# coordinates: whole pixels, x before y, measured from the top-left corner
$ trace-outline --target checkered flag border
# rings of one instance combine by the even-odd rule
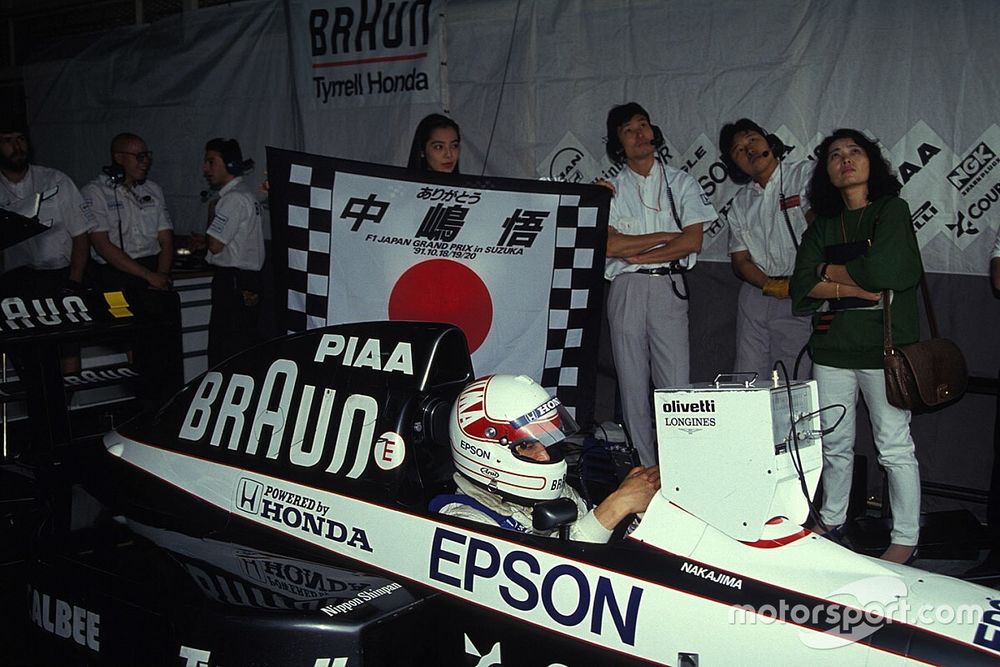
[[[288,195],[288,296],[287,319],[289,332],[299,332],[327,325],[328,301],[328,283],[331,259],[329,250],[332,225],[332,197],[335,171],[326,169],[315,169],[310,166],[293,163],[290,170]]]
[[[553,272],[549,303],[549,320],[544,367],[540,384],[560,398],[582,424],[592,420],[594,385],[596,378],[596,354],[601,312],[602,284],[593,277],[603,272],[603,256],[593,250],[604,241],[599,234],[597,208],[580,206],[579,196],[562,195],[557,216],[556,248],[553,260]]]
[[[557,216],[556,240],[549,303],[549,317],[541,385],[557,395],[582,425],[592,421],[596,367],[595,362],[600,325],[602,289],[601,281],[594,278],[603,272],[603,254],[594,250],[604,241],[599,232],[597,207],[581,206],[578,195],[561,195]],[[329,300],[328,285],[331,257],[329,250],[332,224],[332,203],[335,169],[318,169],[292,162],[288,187],[288,303],[286,316],[290,333],[326,326]]]

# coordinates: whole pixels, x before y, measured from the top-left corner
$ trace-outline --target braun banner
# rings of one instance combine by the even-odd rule
[[[292,2],[292,45],[303,108],[317,109],[408,104],[438,101],[440,96],[442,64],[444,60],[442,32],[444,1],[422,0],[407,2],[383,2],[379,0],[342,0],[335,2],[312,1]]]

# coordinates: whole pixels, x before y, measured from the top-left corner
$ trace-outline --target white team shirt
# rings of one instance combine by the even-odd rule
[[[996,258],[1000,258],[1000,228],[998,228],[998,232],[991,255],[991,259]]]
[[[796,248],[789,231],[781,206],[781,196],[783,192],[786,203],[786,210],[797,240],[800,241],[807,225],[804,213],[810,209],[807,192],[814,165],[811,160],[780,163],[764,188],[753,181],[743,186],[734,197],[728,217],[730,234],[729,239],[729,253],[748,251],[754,263],[768,276],[791,276],[795,266]]]
[[[718,216],[696,179],[687,173],[656,161],[648,176],[641,176],[626,166],[612,181],[616,191],[611,203],[609,224],[620,232],[634,235],[658,232],[680,232],[682,227],[714,221]],[[633,265],[620,258],[608,258],[606,262],[605,277],[610,280],[623,273],[634,272],[641,268],[665,267],[669,263]],[[683,267],[694,268],[697,256],[695,252],[677,262]],[[675,222],[668,194],[668,184],[680,220]]]
[[[213,218],[207,230],[207,234],[223,243],[225,247],[218,254],[208,253],[207,262],[215,266],[255,271],[261,270],[264,260],[263,226],[260,206],[252,189],[243,181],[242,177],[236,177],[220,189]]]
[[[120,248],[132,259],[158,255],[161,249],[157,236],[160,231],[173,229],[162,189],[155,183],[149,180],[130,186],[123,184],[112,186],[107,176],[102,175],[88,183],[81,191],[85,200],[93,212],[96,223],[95,231],[107,232],[111,243]],[[93,256],[98,263],[105,264],[104,258],[93,252]]]
[[[52,194],[41,202],[38,213],[38,221],[50,229],[3,250],[3,269],[7,271],[24,266],[42,270],[60,269],[70,265],[73,238],[91,231],[95,225],[94,219],[81,194],[71,179],[60,171],[36,165],[29,165],[26,176],[17,183],[11,183],[0,173],[0,208],[23,214],[33,211],[35,194]]]

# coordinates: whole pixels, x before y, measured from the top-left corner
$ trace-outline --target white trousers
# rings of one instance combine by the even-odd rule
[[[643,465],[654,465],[657,460],[656,440],[652,414],[650,379],[657,388],[689,384],[690,372],[688,302],[677,297],[671,286],[672,279],[682,291],[681,276],[661,276],[628,273],[617,276],[612,282],[608,300],[608,314],[613,352],[625,423]]]
[[[920,505],[920,483],[919,470],[909,426],[912,413],[890,405],[886,398],[884,374],[881,369],[844,369],[815,364],[813,373],[817,382],[820,406],[842,405],[847,409],[844,419],[834,431],[823,438],[824,467],[822,472],[823,504],[820,517],[827,526],[842,525],[846,519],[852,478],[858,390],[863,394],[872,422],[874,442],[878,452],[878,461],[887,472],[892,518],[891,542],[902,545],[916,545],[918,540]],[[829,408],[820,414],[822,425],[825,431],[835,423],[841,410]]]

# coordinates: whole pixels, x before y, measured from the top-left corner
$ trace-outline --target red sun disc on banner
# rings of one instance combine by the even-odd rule
[[[492,299],[485,283],[473,270],[461,263],[444,259],[435,259],[419,263],[406,270],[398,279],[392,289],[388,304],[388,316],[390,320],[406,320],[442,322],[458,326],[465,334],[471,352],[475,352],[485,340],[491,328],[493,311]]]

